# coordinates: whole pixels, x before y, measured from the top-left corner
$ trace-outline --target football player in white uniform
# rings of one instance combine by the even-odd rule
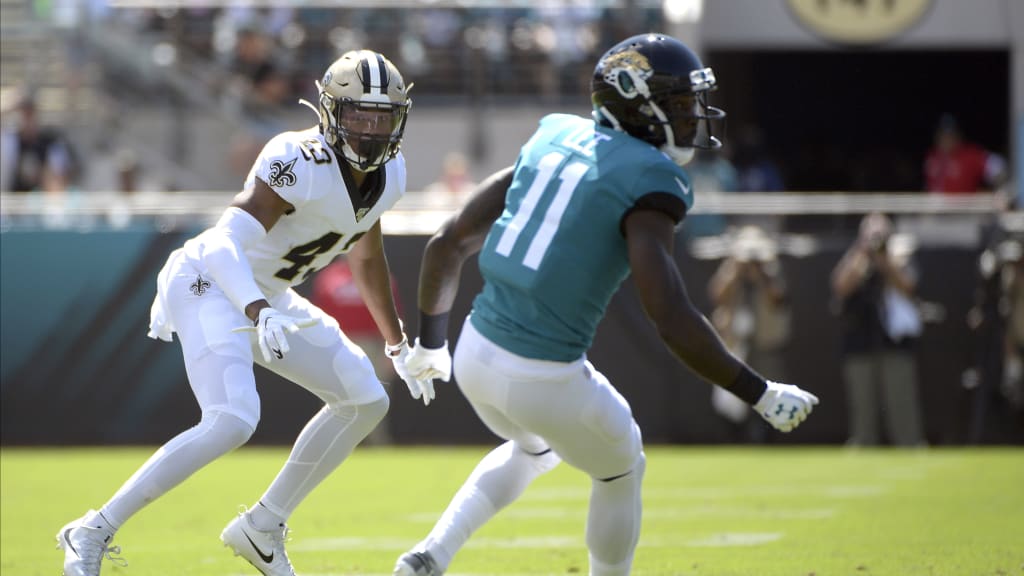
[[[150,337],[168,340],[177,332],[191,388],[202,410],[200,422],[163,445],[103,507],[65,525],[57,535],[67,576],[99,576],[101,561],[121,551],[111,544],[115,531],[145,506],[218,457],[246,443],[261,417],[253,369],[255,362],[315,393],[325,404],[301,432],[286,463],[257,503],[230,522],[221,534],[222,541],[267,576],[292,576],[294,571],[284,549],[288,518],[308,493],[331,473],[385,416],[390,402],[365,352],[347,338],[336,321],[291,288],[344,252],[366,304],[386,341],[386,351],[414,398],[433,399],[432,382],[413,379],[404,367],[409,347],[393,300],[379,217],[405,193],[405,163],[399,149],[410,104],[407,87],[395,65],[378,53],[362,49],[341,55],[317,84],[319,125],[303,131],[281,133],[267,143],[238,194],[217,223],[172,252],[158,276],[158,293],[152,306]]]

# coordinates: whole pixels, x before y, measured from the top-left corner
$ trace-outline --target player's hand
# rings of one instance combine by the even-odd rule
[[[416,378],[407,365],[410,355],[410,350],[407,339],[403,334],[403,339],[399,344],[392,346],[386,346],[385,351],[392,361],[397,374],[406,384],[412,397],[416,399],[422,398],[425,405],[429,405],[430,401],[435,397],[435,393],[432,380],[428,378]]]
[[[773,427],[783,432],[788,432],[796,428],[811,412],[813,407],[820,402],[816,396],[793,385],[784,384],[768,381],[768,386],[760,399],[752,408]]]
[[[271,307],[265,307],[260,310],[254,326],[246,326],[233,329],[232,332],[256,332],[257,339],[264,361],[270,363],[275,357],[281,360],[290,349],[285,333],[294,333],[300,329],[315,325],[319,321],[314,318],[297,318],[286,315]]]
[[[450,380],[452,361],[446,342],[441,348],[435,349],[425,348],[417,337],[415,345],[411,350],[405,363],[411,375],[419,379],[439,379],[445,382]]]

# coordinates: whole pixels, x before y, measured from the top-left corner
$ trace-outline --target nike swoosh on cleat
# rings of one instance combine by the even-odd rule
[[[69,538],[69,535],[72,529],[68,527],[63,534],[63,538],[68,547],[77,555],[79,555],[77,551],[74,547]]]
[[[274,558],[274,554],[273,550],[269,555],[264,554],[260,549],[252,540],[247,533],[246,534],[243,529],[243,533],[253,548],[264,562],[269,563],[273,562]]]
[[[283,355],[281,351],[278,349],[272,349],[272,350],[278,359],[283,359]]]

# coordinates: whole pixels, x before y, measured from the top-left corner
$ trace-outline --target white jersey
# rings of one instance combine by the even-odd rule
[[[248,175],[244,185],[246,189],[254,186],[256,177],[269,185],[278,195],[294,207],[294,211],[283,215],[261,241],[245,250],[257,284],[269,299],[292,286],[299,284],[313,273],[327,265],[338,255],[347,252],[362,235],[374,226],[384,212],[392,207],[405,192],[407,178],[404,158],[401,153],[377,170],[367,174],[363,187],[367,192],[363,197],[352,180],[345,160],[336,156],[317,129],[313,127],[303,131],[280,133],[266,144]],[[185,243],[184,252],[198,270],[205,270],[201,257],[203,249],[201,235]]]

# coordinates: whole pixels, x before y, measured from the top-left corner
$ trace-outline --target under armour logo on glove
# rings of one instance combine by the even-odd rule
[[[793,385],[784,384],[768,381],[766,389],[759,401],[752,408],[765,420],[775,428],[783,432],[788,432],[794,429],[805,420],[819,400],[816,396]]]

